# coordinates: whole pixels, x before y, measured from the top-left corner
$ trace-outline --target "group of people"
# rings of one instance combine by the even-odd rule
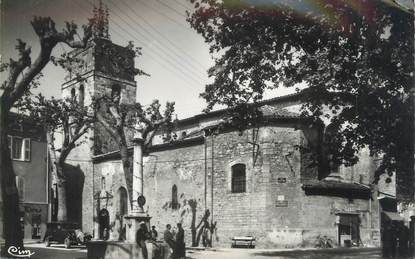
[[[171,258],[174,259],[185,259],[185,247],[184,234],[184,230],[181,223],[177,223],[177,231],[171,229],[171,225],[169,224],[166,225],[166,229],[164,232],[164,240],[172,251]],[[158,234],[155,226],[152,226],[151,231],[148,231],[147,227],[145,222],[141,222],[136,234],[136,241],[142,250],[142,254],[145,259],[148,259],[148,253],[146,245],[146,242],[150,242],[157,246],[158,246],[156,242],[154,242],[158,240]]]
[[[177,231],[171,229],[171,225],[169,224],[166,225],[166,229],[164,232],[164,240],[169,246],[172,250],[172,258],[175,259],[181,259],[185,258],[185,249],[184,234],[184,230],[181,223],[177,223]]]
[[[385,224],[383,231],[383,235],[382,239],[383,243],[383,254],[385,258],[406,258],[410,252],[410,236],[409,229],[405,226],[403,222],[395,221],[390,224]]]

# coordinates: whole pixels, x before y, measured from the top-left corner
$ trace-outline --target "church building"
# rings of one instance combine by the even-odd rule
[[[265,119],[259,124],[242,131],[229,126],[221,127],[222,118],[228,110],[220,110],[179,120],[176,132],[178,139],[165,143],[160,136],[156,136],[151,147],[144,152],[144,195],[146,199],[144,209],[151,218],[150,222],[161,234],[167,224],[183,223],[187,246],[196,246],[207,242],[215,247],[230,247],[234,237],[255,237],[256,247],[313,247],[322,239],[329,238],[334,245],[345,246],[354,245],[375,247],[380,246],[380,225],[378,191],[370,184],[375,165],[367,152],[363,152],[359,163],[353,167],[324,171],[320,166],[323,126],[298,115],[301,93],[265,100],[259,104]],[[130,136],[131,175],[124,176],[119,153],[116,146],[98,123],[88,134],[86,141],[73,151],[67,161],[68,170],[72,170],[78,184],[67,193],[76,201],[70,203],[68,218],[81,224],[84,232],[93,233],[94,239],[103,238],[105,229],[109,229],[110,239],[119,240],[123,235],[115,226],[115,220],[120,218],[123,229],[132,227],[124,218],[131,210],[133,168],[139,161],[134,161],[132,137]],[[136,101],[137,85],[134,79],[134,53],[130,47],[123,47],[111,42],[108,34],[93,38],[86,50],[76,50],[71,54],[85,61],[83,66],[74,68],[61,88],[63,96],[74,95],[87,106],[95,96],[117,92],[121,94],[121,102],[132,104]]]

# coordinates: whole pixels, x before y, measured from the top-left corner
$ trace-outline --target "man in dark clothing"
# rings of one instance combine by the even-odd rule
[[[152,226],[151,235],[152,240],[156,241],[158,236],[158,232],[156,230],[155,226]]]
[[[142,250],[142,254],[144,259],[148,259],[148,253],[145,241],[149,239],[149,234],[145,222],[141,222],[139,225],[139,228],[136,233],[136,241]]]
[[[164,232],[164,240],[169,246],[173,251],[173,255],[174,253],[175,245],[175,241],[172,233],[171,232],[171,225],[169,224],[166,225],[166,230]]]
[[[184,259],[185,257],[185,249],[184,234],[184,230],[182,227],[181,223],[177,223],[178,233],[177,231],[176,240],[175,258],[180,259]]]
[[[409,241],[409,229],[402,223],[404,222],[400,222],[400,223],[398,226],[398,244],[399,250],[398,248],[399,256],[400,256],[404,258],[408,255]]]

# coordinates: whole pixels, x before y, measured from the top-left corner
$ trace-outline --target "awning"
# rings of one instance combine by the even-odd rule
[[[383,213],[392,221],[404,221],[404,218],[399,215],[398,213],[394,212],[388,212],[384,211]]]
[[[335,181],[322,180],[320,181],[311,181],[303,184],[302,188],[305,192],[306,195],[314,195],[331,196],[342,197],[352,199],[370,199],[371,195],[371,191],[370,187],[360,184],[343,182]]]

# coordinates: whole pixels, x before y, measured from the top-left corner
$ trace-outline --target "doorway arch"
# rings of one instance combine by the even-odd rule
[[[119,232],[119,240],[123,241],[126,237],[126,227],[124,224],[124,216],[128,214],[128,196],[126,188],[122,187],[120,187],[117,192],[117,202],[116,217],[116,221],[119,220],[119,229],[115,230]]]
[[[104,240],[108,239],[109,229],[109,213],[107,209],[101,209],[99,212],[98,216],[99,230],[99,238]]]

